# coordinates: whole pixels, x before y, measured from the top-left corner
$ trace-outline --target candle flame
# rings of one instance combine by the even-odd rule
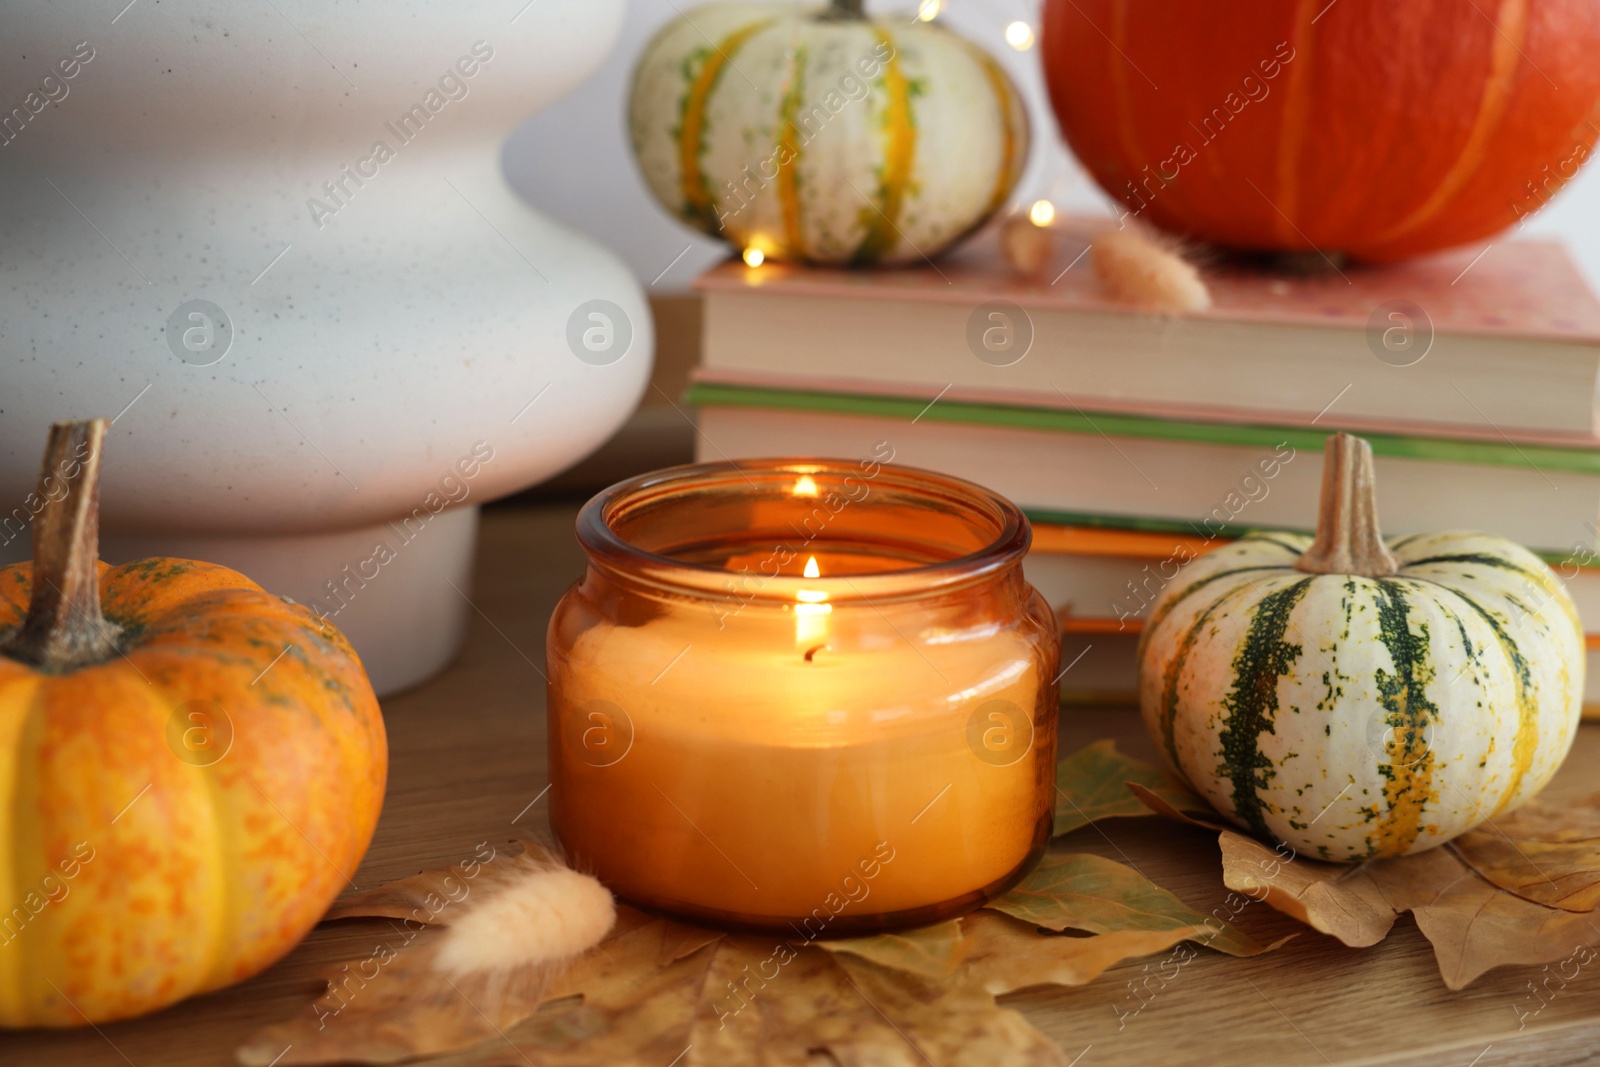
[[[823,590],[800,589],[796,593],[797,602],[795,606],[796,622],[796,640],[799,647],[810,649],[826,642],[828,631],[826,616],[832,612],[832,605],[827,603],[828,593]],[[820,568],[815,556],[810,556],[804,566],[802,575],[807,578],[820,578]]]
[[[819,493],[818,487],[813,477],[809,475],[802,475],[796,482],[792,491],[794,496],[816,497]],[[808,570],[806,577],[816,577],[819,575]],[[815,567],[814,557],[807,567]]]
[[[828,599],[827,591],[802,589],[797,591],[796,596],[801,603],[799,607],[800,614],[821,614],[832,610],[824,604],[821,608],[815,607]],[[810,556],[804,566],[802,575],[807,578],[820,578],[820,569],[815,556]],[[809,605],[810,611],[805,610]]]

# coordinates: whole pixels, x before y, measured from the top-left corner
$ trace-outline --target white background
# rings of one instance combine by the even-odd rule
[[[582,88],[522,125],[507,142],[504,158],[507,174],[518,191],[540,209],[596,238],[624,257],[640,280],[654,292],[682,291],[697,273],[726,254],[725,246],[672,219],[648,193],[631,158],[626,131],[626,95],[633,64],[650,36],[665,22],[692,5],[690,0],[630,0],[620,40],[603,67]],[[1068,210],[1110,212],[1109,203],[1063,148],[1045,99],[1037,47],[1020,53],[1004,42],[1005,25],[1020,18],[1037,27],[1038,5],[1034,0],[944,0],[941,21],[981,44],[1005,63],[1033,109],[1035,136],[1032,157],[1013,200],[1020,205],[1046,195]],[[1562,238],[1585,271],[1592,288],[1600,292],[1600,169],[1591,164],[1522,229],[1520,236]],[[911,0],[867,1],[868,13],[909,20],[917,5]]]

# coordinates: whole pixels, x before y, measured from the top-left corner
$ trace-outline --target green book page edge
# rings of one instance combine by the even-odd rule
[[[685,393],[684,400],[693,405],[767,408],[991,425],[1042,431],[1184,441],[1194,443],[1269,448],[1286,442],[1298,450],[1319,451],[1330,432],[1302,426],[1195,422],[1140,416],[953,401],[782,390],[695,382]],[[1362,432],[1375,454],[1392,457],[1499,466],[1600,476],[1600,450]]]
[[[1121,516],[1023,507],[1023,512],[1034,524],[1085,527],[1206,537],[1213,533],[1197,523],[1140,516]],[[1289,532],[1311,535],[1315,532],[1308,528],[1253,526],[1217,533],[1217,540],[1225,542],[1253,533]],[[1574,563],[1573,554],[1529,547],[1531,551],[1553,566]]]
[[[1197,423],[1124,415],[1098,414],[959,402],[928,403],[922,400],[774,390],[696,383],[685,393],[685,401],[694,405],[775,408],[910,419],[988,424],[1069,433],[1095,433],[1230,445],[1273,447],[1285,441],[1299,450],[1320,451],[1328,433],[1299,427]],[[1469,463],[1490,463],[1541,470],[1552,469],[1600,475],[1600,453],[1583,450],[1409,437],[1397,435],[1362,434],[1377,454]],[[1023,508],[1032,523],[1168,533],[1205,537],[1212,533],[1195,523],[1157,518]],[[1570,563],[1570,556],[1558,551],[1531,549],[1549,564]],[[1256,530],[1312,533],[1308,528],[1252,527],[1226,533],[1233,538]]]

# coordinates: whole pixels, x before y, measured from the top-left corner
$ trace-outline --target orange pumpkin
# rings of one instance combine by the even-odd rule
[[[1046,0],[1041,38],[1045,73],[1060,126],[1076,156],[1110,194],[1159,227],[1219,245],[1250,250],[1336,252],[1371,261],[1392,260],[1489,237],[1541,207],[1587,158],[1600,126],[1600,5],[1588,0],[1289,0]]]
[[[0,1026],[79,1026],[136,1015],[248,978],[288,952],[311,928],[354,873],[374,830],[386,784],[386,741],[376,698],[349,643],[310,612],[217,565],[155,558],[110,568],[97,561],[97,477],[104,420],[54,426],[34,510],[34,561],[0,569]]]

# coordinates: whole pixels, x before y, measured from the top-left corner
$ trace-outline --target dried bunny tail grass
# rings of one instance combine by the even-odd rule
[[[1040,277],[1054,256],[1057,238],[1048,227],[1036,225],[1023,213],[1004,220],[999,231],[999,243],[1003,259],[1016,273],[1029,278]]]
[[[1196,268],[1174,247],[1167,247],[1141,229],[1131,225],[1096,237],[1093,244],[1093,260],[1096,271],[1106,289],[1118,300],[1161,311],[1199,311],[1211,306],[1210,293]]]
[[[512,970],[517,967],[561,963],[599,944],[616,922],[616,907],[611,893],[597,880],[554,860],[520,871],[513,880],[456,917],[440,938],[434,968],[455,975]]]

